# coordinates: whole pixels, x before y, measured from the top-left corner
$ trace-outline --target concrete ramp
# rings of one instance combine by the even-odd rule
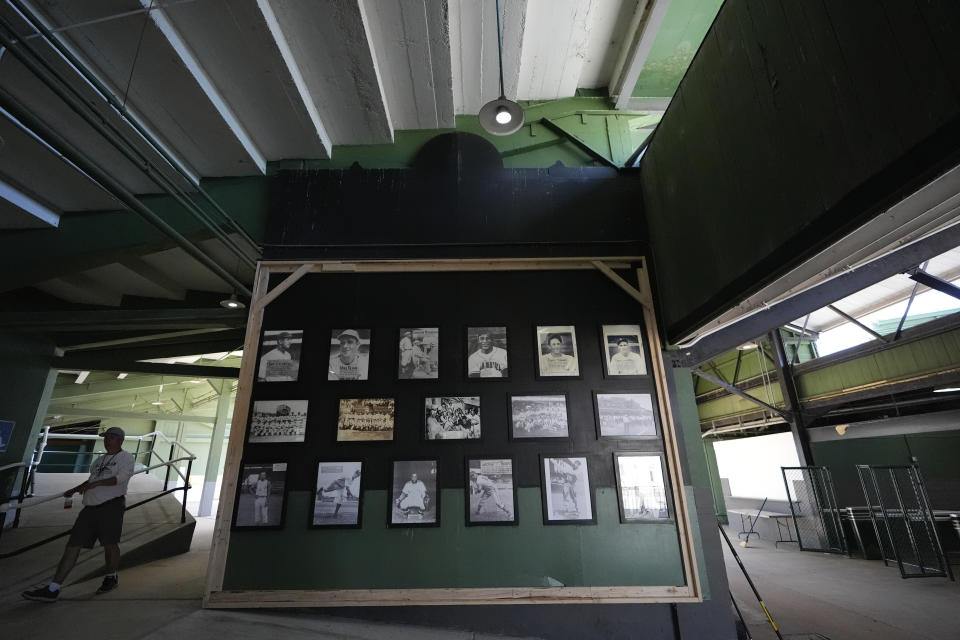
[[[121,569],[189,551],[195,523],[189,512],[185,523],[181,523],[181,504],[171,493],[126,512],[121,543]],[[0,542],[0,554],[15,550],[70,529],[82,506],[78,494],[74,499],[74,509],[63,510],[63,500],[56,500],[22,511],[20,527],[4,529]],[[0,559],[0,596],[9,595],[50,580],[67,540],[63,537],[17,556]],[[36,496],[59,494],[82,482],[87,474],[38,474],[36,484]],[[98,546],[91,550],[81,552],[79,561],[67,580],[68,584],[103,574],[103,548]],[[141,474],[131,479],[127,499],[128,506],[162,492],[162,480]]]

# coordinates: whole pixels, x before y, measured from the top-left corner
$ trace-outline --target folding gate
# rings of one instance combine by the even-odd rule
[[[903,466],[880,466],[856,465],[870,517],[886,564],[892,561],[896,562],[903,578],[934,577],[953,577],[937,533],[933,514],[919,468],[915,465]]]
[[[802,467],[782,467],[782,471],[799,544],[800,550],[833,553],[847,553],[847,546],[830,471],[827,467],[813,466]]]

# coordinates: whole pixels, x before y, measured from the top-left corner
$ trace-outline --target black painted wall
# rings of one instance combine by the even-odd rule
[[[960,3],[944,0],[814,1],[727,0],[702,44],[642,160],[641,178],[667,338],[674,340],[695,329],[960,160]]]

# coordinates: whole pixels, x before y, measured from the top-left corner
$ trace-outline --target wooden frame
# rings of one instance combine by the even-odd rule
[[[283,261],[259,263],[255,277],[244,346],[244,353],[257,353],[264,307],[308,273],[381,273],[599,270],[641,305],[658,405],[684,575],[684,586],[551,587],[305,590],[254,590],[224,591],[223,587],[238,477],[246,434],[246,423],[258,358],[244,358],[241,365],[232,423],[234,427],[227,450],[223,483],[209,560],[203,606],[221,608],[361,606],[546,604],[628,604],[702,601],[702,590],[690,522],[690,512],[682,478],[675,422],[670,408],[665,366],[660,349],[661,342],[647,273],[643,265],[636,270],[638,289],[616,274],[615,269],[628,269],[645,260],[641,256],[617,257],[351,261]],[[289,273],[288,277],[268,291],[270,273]]]
[[[516,458],[512,456],[479,455],[475,456],[466,455],[464,459],[464,480],[465,494],[464,498],[465,514],[465,525],[469,527],[476,526],[515,526],[519,524],[518,503],[518,490],[516,478]],[[512,520],[496,520],[492,521],[472,520],[470,464],[471,461],[483,461],[486,460],[509,460],[511,464],[512,492]]]

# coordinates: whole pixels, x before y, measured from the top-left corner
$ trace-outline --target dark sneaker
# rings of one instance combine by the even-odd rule
[[[115,576],[105,576],[101,585],[96,592],[97,595],[106,593],[112,591],[118,587],[118,578]]]
[[[22,597],[29,600],[44,602],[56,602],[59,596],[59,590],[55,591],[49,589],[49,586],[44,586],[33,590],[22,592]]]

